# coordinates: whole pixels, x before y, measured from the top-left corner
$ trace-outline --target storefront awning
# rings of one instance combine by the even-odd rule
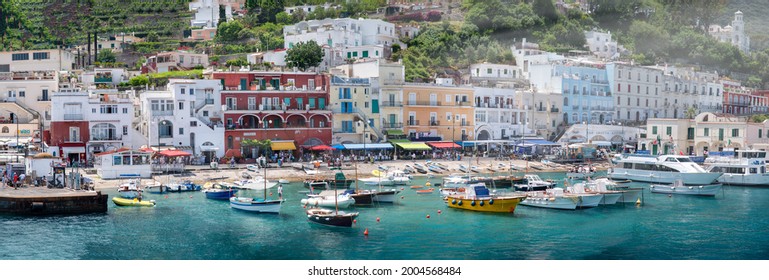
[[[405,135],[403,131],[401,130],[386,130],[386,134],[389,136],[394,136]]]
[[[405,150],[432,150],[432,148],[427,145],[423,143],[415,143],[411,142],[413,143],[396,143],[398,147],[399,147]]]
[[[343,146],[345,145],[339,144],[334,144],[336,145],[332,145],[332,147],[338,150],[342,150],[347,149]]]
[[[534,139],[528,140],[524,139],[520,141],[520,143],[531,144],[542,146],[560,146],[560,144],[545,140],[539,139]]]
[[[344,144],[345,149],[356,150],[360,150],[364,149],[368,150],[377,149],[391,149],[394,147],[390,144],[386,143],[373,143],[369,144]]]
[[[187,156],[191,156],[191,153],[179,150],[166,150],[164,151],[158,153],[158,154],[163,156],[170,157]]]
[[[455,143],[451,142],[427,142],[427,145],[431,146],[435,148],[441,149],[460,148],[460,146]]]
[[[295,147],[294,141],[272,141],[271,144],[271,148],[273,151],[290,150],[296,150],[296,145]]]

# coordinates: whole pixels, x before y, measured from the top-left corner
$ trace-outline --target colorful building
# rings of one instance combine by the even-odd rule
[[[221,101],[224,109],[225,135],[225,149],[246,157],[257,157],[256,147],[248,148],[241,145],[242,141],[248,139],[266,139],[287,141],[291,144],[281,145],[280,150],[294,150],[299,146],[312,146],[322,144],[331,144],[332,136],[332,112],[329,107],[329,78],[324,75],[312,73],[284,72],[215,72],[211,74],[212,78],[219,79],[224,86],[221,96]]]
[[[455,86],[451,80],[438,78],[435,84],[406,83],[402,88],[406,99],[403,104],[403,119],[405,120],[404,129],[412,141],[432,141],[441,140],[462,141],[475,139],[474,108],[473,109],[474,91],[472,87],[463,87]]]

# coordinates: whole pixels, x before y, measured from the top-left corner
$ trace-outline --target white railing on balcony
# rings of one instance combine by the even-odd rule
[[[64,120],[83,120],[83,114],[64,114]]]

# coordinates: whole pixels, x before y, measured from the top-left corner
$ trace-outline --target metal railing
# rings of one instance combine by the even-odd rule
[[[388,128],[401,128],[403,127],[403,123],[401,122],[391,123],[387,122],[383,122],[382,124],[383,128],[387,129]]]
[[[407,105],[416,106],[442,106],[442,103],[439,101],[419,101],[409,100],[407,104]]]
[[[415,126],[420,125],[419,122],[419,120],[409,120],[407,123],[407,125],[411,126]]]
[[[64,114],[64,120],[83,120],[83,114]]]
[[[397,101],[385,101],[380,104],[380,106],[385,107],[401,107],[403,106],[403,102]]]
[[[167,110],[163,111],[159,111],[157,110],[155,111],[151,111],[152,116],[171,116],[173,115],[173,111]]]
[[[436,120],[431,120],[429,125],[432,126],[438,126],[440,125],[440,121]]]

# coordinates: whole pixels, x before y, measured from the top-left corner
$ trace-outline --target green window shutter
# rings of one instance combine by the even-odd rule
[[[325,98],[319,98],[318,101],[318,107],[320,110],[324,110],[325,108]]]
[[[373,99],[372,102],[372,113],[377,114],[379,113],[379,108],[378,99]]]
[[[362,57],[366,58],[366,57],[370,56],[368,54],[368,51],[362,51]]]

